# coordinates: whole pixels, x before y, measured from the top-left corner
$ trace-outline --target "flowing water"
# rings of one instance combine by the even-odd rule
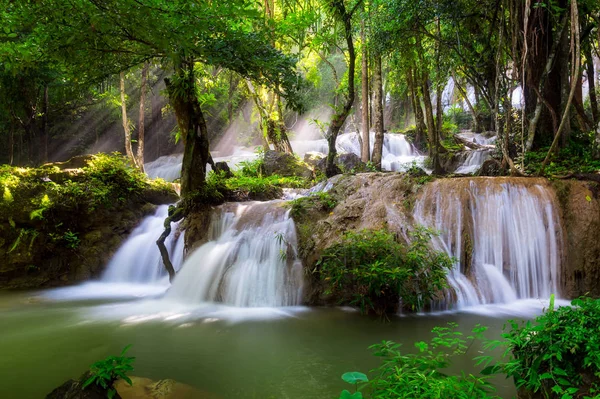
[[[389,171],[405,171],[414,164],[422,167],[426,157],[420,153],[412,144],[407,141],[405,135],[385,133],[382,157],[382,169]],[[173,181],[180,177],[182,158],[182,154],[175,154],[161,157],[144,165],[146,173],[151,178],[162,178],[168,181]],[[213,158],[215,162],[226,161],[232,170],[236,170],[242,162],[255,160],[258,156],[252,149],[237,146],[228,156],[217,156],[219,152],[213,152]],[[314,152],[324,155],[328,153],[327,141],[323,139],[313,139],[311,140],[292,140],[291,144],[295,153],[302,157],[307,153]],[[339,135],[336,145],[339,153],[353,153],[360,156],[361,152],[360,140],[356,133],[344,133]],[[370,135],[371,148],[373,148],[374,140],[374,133]]]
[[[10,293],[0,295],[0,352],[4,361],[0,361],[0,398],[42,398],[53,389],[68,379],[78,377],[95,361],[120,352],[125,345],[133,344],[129,354],[136,357],[134,375],[156,379],[171,378],[193,386],[206,393],[202,398],[224,399],[257,398],[324,399],[338,397],[341,390],[349,387],[339,378],[346,370],[367,372],[379,363],[367,347],[383,340],[394,340],[403,344],[406,351],[413,351],[413,342],[429,338],[432,327],[456,321],[465,334],[479,322],[490,327],[488,338],[498,338],[505,320],[514,316],[495,310],[495,316],[475,313],[459,313],[425,316],[395,317],[388,323],[362,316],[355,312],[336,309],[283,308],[257,311],[250,309],[224,309],[220,312],[200,310],[171,303],[162,308],[160,299],[104,303],[89,301],[54,302],[48,299],[48,292]],[[475,372],[472,359],[480,354],[480,346],[476,344],[446,372],[452,373]],[[515,392],[510,380],[498,377],[495,381],[501,398],[511,398]]]
[[[559,268],[562,257],[562,231],[557,210],[556,199],[544,179],[464,178],[438,180],[426,186],[415,205],[414,212],[415,222],[438,230],[441,235],[434,240],[435,245],[457,259],[449,278],[452,291],[443,307],[455,306],[459,308],[489,303],[508,303],[517,299],[548,299],[552,293],[559,294]]]
[[[415,164],[422,167],[426,157],[419,152],[406,138],[403,134],[385,133],[384,138],[382,156],[382,169],[389,171],[405,171]],[[361,143],[359,135],[354,132],[340,134],[336,142],[336,148],[339,153],[352,153],[360,157],[361,153]],[[328,151],[327,141],[323,139],[316,140],[299,140],[291,142],[293,150],[302,156],[309,152],[316,152],[325,155]],[[370,147],[372,152],[374,142],[374,133],[370,133]]]
[[[0,352],[6,361],[0,363],[0,398],[40,398],[69,378],[77,377],[93,362],[132,344],[131,355],[136,356],[135,374],[155,379],[172,378],[200,389],[210,398],[269,398],[316,399],[336,397],[346,387],[339,377],[346,371],[368,371],[378,364],[366,347],[383,340],[402,342],[406,351],[413,351],[413,342],[425,339],[433,327],[456,321],[465,334],[478,323],[490,326],[489,338],[499,338],[502,326],[508,318],[529,318],[541,311],[551,293],[558,293],[562,235],[555,198],[543,179],[464,178],[437,180],[423,187],[412,212],[414,221],[441,231],[433,245],[458,259],[448,279],[452,288],[438,307],[442,312],[393,318],[389,324],[363,316],[350,309],[301,307],[304,273],[298,257],[295,226],[283,201],[230,203],[218,207],[213,214],[206,242],[183,260],[183,234],[173,234],[167,242],[175,268],[182,268],[170,288],[155,243],[163,228],[168,206],[161,206],[135,229],[111,260],[101,281],[78,286],[37,292],[0,293]],[[482,355],[479,343],[474,345],[448,369],[447,373],[476,372],[472,358]],[[505,399],[516,394],[511,381],[497,377],[498,394]],[[403,138],[387,139],[385,148],[398,154],[409,150]],[[340,141],[351,150],[356,143],[350,135]],[[313,190],[328,190],[331,185],[324,182]]]
[[[234,203],[221,206],[213,215],[208,242],[200,247],[188,257],[165,299],[188,303],[217,302],[240,307],[268,307],[291,306],[300,304],[302,296],[302,282],[303,278],[302,265],[297,255],[297,243],[295,225],[289,215],[289,209],[283,207],[281,201],[270,202]]]

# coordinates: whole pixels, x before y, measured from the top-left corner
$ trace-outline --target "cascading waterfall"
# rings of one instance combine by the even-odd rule
[[[390,171],[404,171],[411,167],[414,161],[417,165],[422,166],[426,157],[420,154],[413,145],[409,142],[403,134],[397,134],[385,133],[382,154],[382,169]],[[356,132],[340,134],[336,142],[336,149],[341,153],[352,153],[359,156],[361,155],[361,146],[359,137]],[[302,156],[308,152],[316,152],[326,154],[328,150],[327,142],[324,138],[320,140],[300,140],[291,142],[293,150]],[[375,135],[371,131],[370,138],[370,148],[373,148]]]
[[[440,236],[434,238],[434,246],[439,250],[443,250],[458,260],[453,270],[449,273],[448,280],[453,292],[449,296],[448,301],[456,303],[457,308],[488,303],[507,303],[517,299],[536,298],[547,298],[552,294],[558,294],[559,267],[562,255],[562,230],[557,212],[556,199],[543,179],[462,178],[449,180],[439,180],[427,185],[415,204],[414,215],[415,222],[440,231]]]
[[[302,280],[302,266],[297,254],[297,242],[294,222],[289,216],[289,210],[282,207],[280,201],[269,202],[231,203],[223,205],[213,216],[209,233],[209,241],[200,247],[187,258],[167,295],[167,299],[180,301],[188,303],[215,302],[241,307],[273,307],[297,305],[301,302]]]
[[[459,174],[470,174],[474,173],[481,168],[482,165],[486,160],[491,158],[491,150],[487,149],[480,149],[476,150],[469,151],[466,158],[454,172],[454,173]]]
[[[168,277],[161,258],[156,242],[164,230],[164,222],[168,214],[168,205],[160,205],[153,215],[146,217],[121,246],[110,261],[102,278],[103,282],[122,283],[168,283]],[[170,258],[175,270],[179,269],[183,260],[184,250],[184,232],[178,233],[175,223],[172,232],[164,243],[170,254]]]

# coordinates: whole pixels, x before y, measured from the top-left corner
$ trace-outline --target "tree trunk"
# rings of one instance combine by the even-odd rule
[[[336,0],[331,1],[332,8],[336,8],[336,13],[344,25],[344,34],[348,49],[348,88],[346,100],[342,109],[340,109],[335,113],[329,126],[326,135],[328,146],[328,151],[326,167],[326,174],[329,178],[339,173],[339,170],[335,164],[335,158],[337,154],[336,147],[336,143],[337,137],[354,103],[355,92],[354,89],[355,63],[356,58],[352,34],[352,13],[348,13],[342,1]]]
[[[41,163],[48,163],[48,140],[49,142],[48,133],[48,111],[49,103],[48,87],[47,83],[44,87],[44,93],[42,121],[42,141],[43,139],[42,148],[42,156]]]
[[[138,166],[142,172],[144,170],[144,156],[145,134],[145,102],[147,87],[147,80],[149,68],[149,63],[145,62],[142,69],[141,83],[140,98],[140,104],[138,126],[138,136],[137,159]]]
[[[9,132],[9,164],[13,166],[14,158],[14,127],[13,123],[10,123]]]
[[[571,135],[571,122],[569,94],[571,84],[569,80],[569,35],[565,34],[561,36],[561,42],[559,48],[559,52],[557,62],[557,67],[559,68],[560,78],[560,113],[563,114],[566,112],[567,116],[564,120],[561,142],[562,146],[566,145]],[[577,80],[576,75],[573,79]]]
[[[374,102],[373,106],[374,116],[374,125],[375,135],[372,159],[374,166],[379,170],[381,170],[382,155],[383,147],[384,135],[383,100],[382,79],[381,54],[374,54],[373,59],[373,76],[374,96],[373,98]]]
[[[429,155],[432,161],[433,170],[435,174],[440,174],[442,171],[439,156],[439,137],[437,134],[436,124],[435,124],[428,80],[428,74],[425,72],[422,77],[421,85],[422,89],[425,108],[425,116],[427,127],[429,147]]]
[[[363,162],[367,163],[371,159],[370,140],[369,109],[369,98],[368,93],[369,93],[368,70],[368,56],[366,42],[365,28],[364,19],[361,22],[362,63],[361,61],[361,107],[362,139],[361,158]]]
[[[418,90],[416,86],[417,79],[416,72],[413,77],[413,70],[409,69],[407,76],[407,82],[411,95],[413,104],[413,108],[415,116],[415,129],[416,127],[415,143],[420,144],[425,143],[426,131],[426,126],[424,120],[423,110],[421,104],[421,98]]]
[[[568,20],[566,12],[562,20],[557,38],[553,44],[550,54],[546,62],[545,68],[539,81],[539,87],[535,91],[537,98],[533,117],[529,122],[526,146],[526,151],[530,151],[532,149],[534,141],[538,123],[542,114],[543,105],[545,104],[553,116],[555,113],[553,109],[546,101],[543,96],[545,92],[545,87],[555,59],[561,39],[565,32]]]
[[[597,96],[596,95],[595,78],[594,61],[591,48],[592,46],[592,40],[591,37],[587,46],[585,46],[584,52],[586,59],[586,66],[589,89],[590,106],[591,108],[593,124],[596,126],[600,123],[600,116],[598,106]]]
[[[479,117],[478,113],[475,109],[470,101],[466,92],[461,85],[456,77],[456,75],[452,72],[452,77],[459,92],[465,101],[472,115],[473,123],[472,130],[475,132],[481,132],[479,125]]]
[[[562,119],[551,146],[541,166],[539,174],[543,174],[545,168],[558,146],[558,142],[565,127],[568,123],[570,107],[575,93],[577,80],[578,80],[580,64],[580,47],[579,24],[577,0],[571,0],[571,33],[572,39],[570,48],[572,52],[571,85],[567,100],[562,117]],[[600,148],[600,138],[597,134],[596,139],[596,145]]]
[[[176,67],[176,83],[172,83],[169,79],[165,79],[170,101],[174,110],[184,147],[181,176],[181,196],[185,197],[194,192],[200,191],[204,186],[206,171],[206,165],[212,161],[209,152],[208,130],[196,93],[195,81],[192,60],[183,60]],[[181,85],[177,91],[176,84]]]
[[[131,132],[128,123],[126,104],[125,89],[124,72],[120,72],[120,94],[121,98],[122,118],[122,122],[124,130],[125,140],[125,149],[127,158],[130,160],[131,164],[137,167],[137,164],[133,152],[131,140]]]

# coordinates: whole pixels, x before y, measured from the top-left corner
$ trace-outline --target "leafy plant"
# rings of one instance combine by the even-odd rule
[[[80,243],[80,240],[77,233],[68,230],[64,233],[63,238],[64,242],[65,241],[67,248],[69,248],[74,249],[78,247]]]
[[[517,387],[533,393],[540,393],[543,397],[567,399],[576,398],[600,398],[600,337],[597,332],[600,321],[600,299],[581,298],[572,301],[570,306],[565,306],[554,309],[553,301],[548,309],[533,322],[529,321],[523,324],[510,320],[511,331],[503,334],[505,342],[491,341],[488,346],[493,347],[501,345],[507,345],[505,356],[512,355],[512,359],[489,367],[488,372],[501,372],[514,379]]]
[[[330,193],[321,191],[320,192],[312,193],[308,196],[298,198],[294,200],[290,201],[291,211],[291,215],[296,218],[304,216],[308,211],[313,209],[324,212],[329,212],[337,206],[337,201]]]
[[[446,273],[452,266],[452,259],[445,253],[432,250],[428,245],[434,232],[420,226],[410,234],[411,243],[407,246],[397,242],[392,234],[386,231],[373,231],[347,232],[340,243],[327,249],[317,263],[317,274],[326,287],[325,293],[337,299],[339,303],[358,306],[363,313],[374,313],[380,315],[396,312],[400,301],[402,308],[412,311],[422,309],[432,302],[441,290],[447,287]]]
[[[358,384],[360,383],[369,382],[368,378],[365,374],[358,372],[347,372],[342,375],[342,379],[346,382],[355,386],[355,392],[351,393],[347,390],[343,390],[341,394],[339,399],[363,399],[362,393],[358,391]]]
[[[107,398],[112,399],[117,391],[113,387],[113,383],[119,378],[124,380],[130,385],[132,385],[132,381],[127,375],[127,373],[134,370],[132,364],[136,357],[126,357],[125,355],[132,345],[127,345],[122,351],[120,356],[110,356],[103,360],[93,363],[90,368],[91,376],[83,383],[83,389],[94,383],[107,391]]]
[[[376,356],[381,358],[382,362],[376,369],[372,370],[373,375],[369,383],[364,386],[370,393],[369,397],[375,399],[393,398],[414,399],[431,399],[448,398],[459,399],[492,398],[493,387],[488,381],[488,376],[463,375],[458,376],[445,374],[442,370],[451,365],[453,358],[464,356],[470,344],[476,339],[481,338],[486,328],[478,325],[472,330],[473,334],[465,337],[457,329],[457,324],[449,323],[447,327],[437,327],[432,330],[434,337],[428,342],[422,341],[414,343],[417,353],[403,353],[400,349],[401,345],[390,341],[385,341],[370,347]]]

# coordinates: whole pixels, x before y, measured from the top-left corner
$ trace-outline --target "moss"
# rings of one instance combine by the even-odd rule
[[[564,213],[564,216],[567,220],[570,216],[569,211],[570,208],[569,205],[571,189],[571,185],[568,181],[559,180],[553,179],[555,180],[549,180],[554,189],[555,194]]]
[[[0,192],[4,193],[0,200],[0,233],[4,238],[0,251],[3,256],[0,269],[0,281],[13,279],[25,272],[42,274],[54,268],[56,273],[62,273],[72,260],[81,257],[81,245],[95,245],[104,240],[89,233],[96,229],[96,220],[110,224],[109,234],[129,228],[129,223],[135,224],[139,218],[153,209],[143,206],[148,203],[158,204],[176,201],[177,196],[169,183],[160,180],[152,181],[139,171],[129,166],[125,158],[117,154],[98,154],[93,156],[78,157],[76,161],[44,165],[38,168],[24,168],[0,165]],[[27,267],[31,263],[36,265],[35,270]],[[94,263],[102,262],[98,257]]]

